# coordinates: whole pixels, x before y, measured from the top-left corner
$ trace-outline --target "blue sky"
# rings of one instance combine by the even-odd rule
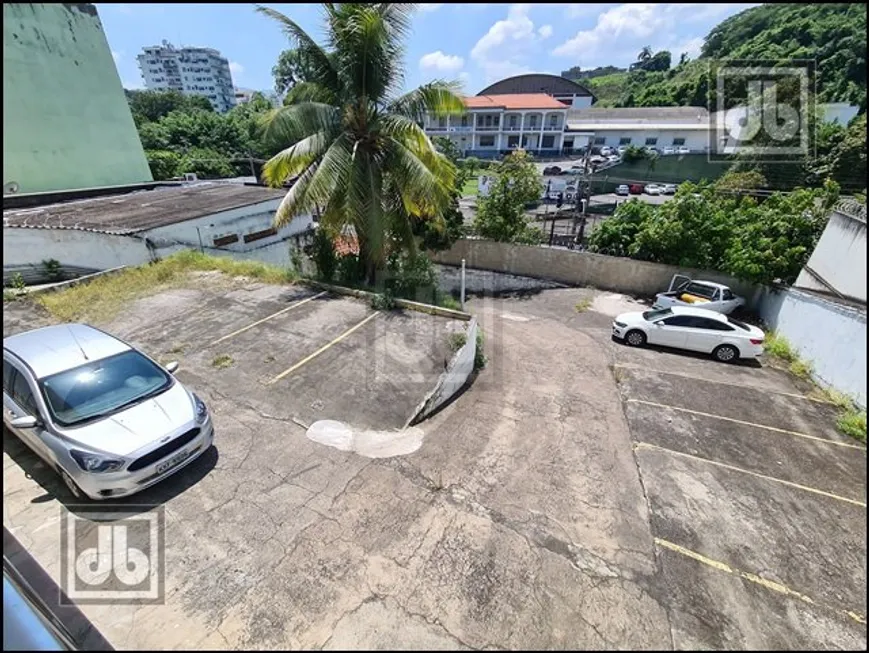
[[[493,81],[524,72],[547,72],[555,74],[577,64],[586,69],[608,64],[624,66],[635,60],[640,48],[649,44],[654,50],[669,49],[676,61],[683,51],[695,57],[708,30],[722,20],[752,5],[744,3],[706,4],[429,4],[420,5],[407,46],[406,67],[408,89],[436,78],[460,80],[469,94],[474,94]],[[267,91],[272,88],[271,68],[288,42],[275,22],[255,12],[252,4],[97,4],[98,10],[121,78],[126,88],[140,88],[142,84],[135,57],[144,46],[159,44],[164,39],[176,45],[208,46],[218,50],[230,60],[235,86]],[[320,38],[320,7],[311,4],[270,4],[303,26],[315,38]]]

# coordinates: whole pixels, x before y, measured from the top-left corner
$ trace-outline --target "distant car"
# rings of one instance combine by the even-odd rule
[[[611,155],[607,156],[607,160],[612,163],[616,163],[620,161],[621,157],[616,154]]]
[[[677,152],[679,155],[690,154],[691,150],[686,146],[682,145],[677,148]]]
[[[647,184],[644,189],[645,194],[657,196],[662,194],[662,186],[655,184]]]
[[[642,194],[644,189],[643,185],[639,184],[629,184],[629,190],[630,194],[637,195]]]
[[[608,146],[601,147],[600,154],[600,155],[605,157],[610,155],[614,153],[614,151],[612,147]]]
[[[662,155],[671,155],[675,154],[675,148],[671,146],[666,146],[662,148]]]
[[[562,169],[558,166],[550,166],[543,169],[543,175],[548,176],[557,176],[562,174]]]
[[[644,150],[650,155],[655,156],[659,155],[659,151],[654,147],[650,146],[644,146],[643,149]]]
[[[699,307],[725,314],[729,314],[746,303],[744,298],[733,294],[729,287],[712,281],[695,280],[683,275],[675,274],[672,279],[668,291],[656,295],[653,308],[665,308],[675,306],[690,306]]]
[[[619,196],[628,196],[630,192],[628,185],[623,184],[618,186],[615,190],[615,194]]]
[[[677,186],[674,184],[664,184],[662,187],[662,194],[667,195],[674,195],[677,191]]]
[[[622,145],[618,146],[617,151],[620,156],[622,155],[627,151],[628,147],[629,146]]]
[[[574,165],[570,167],[570,168],[566,173],[566,174],[573,175],[579,175],[583,173],[583,167],[579,165]]]
[[[136,493],[174,474],[209,449],[213,439],[213,425],[206,404],[172,376],[178,365],[172,362],[163,367],[128,344],[100,330],[81,324],[63,324],[37,329],[3,339],[3,381],[4,425],[58,473],[76,499],[111,499]]]
[[[732,362],[742,358],[756,358],[763,353],[764,332],[756,326],[748,325],[717,312],[691,307],[673,307],[639,312],[624,313],[617,316],[612,326],[612,336],[630,346],[638,347],[648,344],[658,345],[711,354],[713,358],[721,362]]]

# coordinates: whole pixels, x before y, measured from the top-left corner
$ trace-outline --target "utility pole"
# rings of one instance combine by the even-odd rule
[[[576,235],[576,229],[578,222],[582,227],[579,235],[580,241],[584,234],[585,217],[580,218],[579,213],[583,198],[590,192],[591,174],[589,170],[592,145],[592,138],[589,138],[586,148],[582,172],[581,179],[578,183],[575,198],[575,216],[572,227],[572,233]],[[586,199],[586,207],[590,197]],[[583,214],[586,212],[583,207]]]

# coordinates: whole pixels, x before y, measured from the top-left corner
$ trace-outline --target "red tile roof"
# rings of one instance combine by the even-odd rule
[[[483,109],[487,108],[513,110],[544,109],[568,109],[567,105],[544,93],[536,93],[534,94],[513,94],[477,96],[463,98],[466,107],[472,109]]]
[[[351,235],[341,234],[334,241],[335,253],[340,256],[351,254],[359,254],[359,248],[358,241],[355,235]]]

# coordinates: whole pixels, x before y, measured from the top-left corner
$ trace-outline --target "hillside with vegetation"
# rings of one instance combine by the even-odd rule
[[[644,60],[670,58],[668,52],[651,53],[644,48],[630,71],[587,77],[581,81],[598,96],[598,106],[630,107],[708,105],[710,67],[725,59],[781,60],[810,59],[817,61],[817,97],[820,102],[848,102],[865,108],[866,96],[867,9],[865,4],[766,4],[746,10],[725,20],[709,32],[699,57],[693,61],[684,56],[673,57],[676,65],[665,70],[655,69],[643,65]],[[745,98],[733,97],[730,102],[740,102]]]

